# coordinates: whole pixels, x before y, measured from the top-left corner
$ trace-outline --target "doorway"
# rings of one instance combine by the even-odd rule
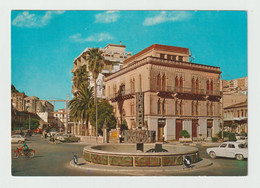
[[[193,119],[192,122],[192,137],[198,137],[197,133],[198,119]]]
[[[176,119],[176,140],[180,140],[178,139],[181,138],[180,133],[181,130],[182,132],[182,126],[183,128],[182,124],[183,120],[179,119]]]
[[[213,121],[214,120],[210,119],[208,120],[207,121],[207,137],[212,137],[212,133]]]
[[[163,142],[164,128],[164,127],[166,123],[166,119],[158,119],[158,140],[159,142]]]

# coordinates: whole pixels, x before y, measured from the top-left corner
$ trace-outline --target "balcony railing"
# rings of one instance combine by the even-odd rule
[[[219,96],[220,95],[220,91],[216,90],[207,90],[194,88],[182,87],[174,87],[169,86],[165,87],[160,87],[162,88],[156,87],[156,91],[159,92],[164,92],[181,93],[192,94],[209,95],[215,95]]]
[[[114,93],[109,95],[109,99],[115,98],[121,96],[131,95],[135,94],[135,90],[131,89],[127,90],[123,90],[119,92]]]

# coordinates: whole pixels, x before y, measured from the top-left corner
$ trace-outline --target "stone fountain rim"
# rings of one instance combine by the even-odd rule
[[[163,146],[170,146],[174,147],[185,148],[185,151],[179,152],[148,152],[150,153],[142,152],[135,152],[137,153],[129,152],[118,152],[106,151],[94,149],[91,147],[98,146],[106,146],[121,145],[119,146],[128,145],[137,145],[134,143],[116,143],[110,144],[112,143],[107,144],[103,143],[105,144],[101,144],[86,146],[83,148],[83,152],[86,151],[91,153],[100,154],[116,155],[120,155],[125,156],[123,155],[140,156],[174,156],[191,154],[196,153],[198,152],[198,148],[190,146],[183,146],[167,144],[163,144]],[[145,145],[155,145],[155,143],[145,143]],[[189,151],[186,150],[188,149]]]

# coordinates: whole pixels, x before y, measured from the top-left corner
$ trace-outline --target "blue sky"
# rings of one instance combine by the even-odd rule
[[[233,79],[247,76],[247,11],[12,11],[11,16],[11,81],[19,91],[23,91],[29,96],[36,96],[42,99],[66,99],[68,93],[71,97],[72,76],[71,71],[73,67],[73,60],[87,47],[103,47],[110,43],[119,44],[120,40],[126,47],[126,51],[131,51],[135,54],[147,47],[155,43],[189,48],[195,58],[194,63],[211,65],[220,67],[223,75],[230,75]],[[56,108],[64,108],[64,104],[58,102]]]

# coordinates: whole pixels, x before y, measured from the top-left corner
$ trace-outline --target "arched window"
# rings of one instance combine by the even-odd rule
[[[165,74],[163,74],[162,79],[162,90],[165,91],[166,91],[166,78]]]
[[[160,99],[158,99],[157,106],[158,114],[161,114],[161,109],[160,106],[161,108],[161,103]]]
[[[165,114],[166,113],[165,106],[165,98],[162,102],[162,114]]]
[[[198,95],[199,91],[199,79],[197,77],[196,84],[196,92]]]
[[[211,81],[207,80],[206,85],[207,85],[206,90],[207,88],[207,94],[209,94],[210,86],[210,82]]]
[[[195,78],[193,76],[192,81],[192,93],[195,93]]]
[[[195,101],[192,101],[192,115],[195,115],[195,107],[196,109],[195,104],[196,104]]]
[[[177,75],[175,78],[175,90],[178,91],[179,89],[179,79]]]
[[[179,109],[178,100],[176,100],[175,103],[175,115],[179,115]]]
[[[213,80],[211,80],[211,94],[213,94]]]
[[[161,90],[161,77],[160,72],[157,76],[157,90],[161,91],[159,90]]]
[[[197,100],[196,105],[196,114],[198,117],[199,113],[199,102]]]

